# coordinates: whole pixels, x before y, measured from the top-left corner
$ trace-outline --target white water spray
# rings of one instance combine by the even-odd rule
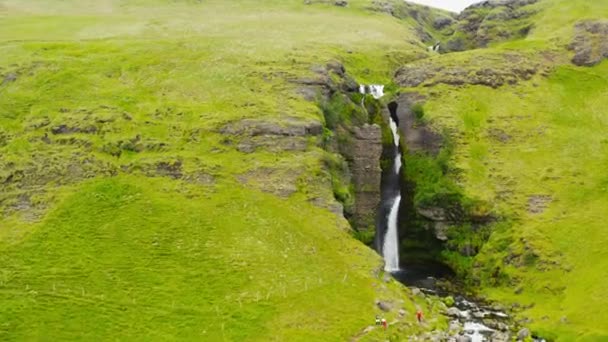
[[[371,94],[375,99],[379,99],[383,97],[384,95],[384,85],[367,85],[369,86],[364,85],[360,85],[359,88],[359,92],[362,94]]]
[[[400,194],[397,194],[393,202],[387,221],[387,230],[384,238],[383,251],[383,255],[385,262],[385,270],[389,272],[394,272],[399,271],[399,248],[398,225],[398,217],[401,200]],[[393,135],[396,152],[394,162],[395,167],[394,172],[399,175],[401,168],[401,154],[398,147],[399,147],[400,138],[397,124],[394,119],[390,116],[390,127]]]
[[[395,199],[391,208],[388,219],[387,231],[385,235],[383,250],[383,256],[385,260],[385,271],[392,272],[399,271],[399,250],[398,246],[399,242],[398,235],[398,216],[401,199],[399,194]]]

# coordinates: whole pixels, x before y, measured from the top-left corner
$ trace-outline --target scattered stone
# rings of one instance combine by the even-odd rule
[[[336,0],[334,3],[334,5],[341,7],[346,7],[348,5],[348,1],[344,0]]]
[[[449,323],[449,331],[458,331],[462,330],[462,325],[458,320],[454,320]]]
[[[182,160],[177,160],[175,161],[167,162],[163,161],[156,164],[156,172],[152,175],[156,176],[160,176],[169,177],[174,179],[178,179],[182,177]]]
[[[377,302],[376,300],[376,305],[377,305],[379,309],[385,312],[390,312],[392,309],[392,304],[388,302],[378,300]]]
[[[414,296],[424,296],[424,295],[420,289],[413,287],[412,286],[411,291]]]
[[[400,309],[399,312],[398,311],[400,317],[404,317],[406,314],[407,313],[406,310],[402,309]]]
[[[62,125],[55,126],[51,128],[51,133],[55,135],[63,134],[80,133],[84,133],[91,134],[96,133],[98,129],[97,128],[96,126],[91,125],[84,127],[74,127],[68,126],[64,124],[60,124]]]
[[[452,307],[446,311],[446,315],[452,317],[456,318],[460,318],[463,317],[462,313],[458,308]]]
[[[525,328],[524,328],[520,330],[519,331],[517,335],[517,340],[519,341],[523,341],[528,337],[530,336],[530,332],[529,329]]]
[[[544,212],[549,204],[553,201],[552,197],[548,195],[531,195],[528,199],[528,207],[527,209],[529,213],[536,214],[540,214]]]
[[[472,338],[468,336],[464,335],[460,335],[455,338],[455,341],[458,342],[472,342]]]
[[[511,338],[509,332],[496,331],[492,334],[491,339],[491,341],[494,342],[507,342],[511,341]]]
[[[8,73],[4,78],[3,83],[1,84],[5,84],[11,82],[15,82],[17,79],[17,74],[13,73]]]

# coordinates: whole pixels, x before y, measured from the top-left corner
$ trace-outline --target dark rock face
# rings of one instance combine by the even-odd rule
[[[395,75],[395,82],[404,87],[431,86],[438,84],[458,85],[482,85],[497,88],[505,84],[515,84],[521,81],[530,79],[539,72],[540,64],[522,55],[511,53],[502,55],[489,55],[479,59],[471,59],[458,65],[451,66],[435,65],[427,61],[412,63],[399,69]]]
[[[354,127],[353,132],[353,141],[351,154],[353,158],[350,166],[352,174],[352,179],[355,189],[355,204],[353,220],[358,228],[366,229],[374,226],[377,211],[380,200],[381,171],[380,164],[380,160],[382,152],[381,134],[381,128],[376,125],[370,125],[366,124],[361,127]]]
[[[414,153],[421,152],[436,155],[442,146],[443,141],[441,135],[433,131],[426,125],[418,121],[411,109],[412,105],[421,100],[421,97],[415,93],[407,93],[399,96],[396,101],[398,105],[397,115],[399,122],[399,127],[406,146],[407,153]]]
[[[575,31],[575,36],[569,47],[575,54],[572,61],[575,65],[582,66],[592,66],[598,64],[604,59],[608,58],[608,21],[584,21],[576,24]]]

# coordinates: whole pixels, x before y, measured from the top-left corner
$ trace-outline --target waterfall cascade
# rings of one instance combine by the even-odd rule
[[[399,271],[399,247],[398,224],[398,217],[401,200],[400,190],[396,192],[387,220],[387,228],[382,249],[385,262],[385,270],[389,272],[394,272]],[[397,175],[397,181],[401,170],[401,153],[399,149],[399,145],[400,137],[398,131],[398,125],[391,113],[389,117],[390,121],[390,127],[393,134],[395,147],[394,170]]]
[[[399,149],[400,139],[395,110],[396,110],[396,103],[393,103],[395,107],[391,109],[389,104],[389,109],[391,112],[389,116],[389,124],[393,135],[395,155],[394,158],[394,175],[395,182],[398,188],[391,191],[396,194],[390,198],[391,207],[386,220],[386,233],[385,231],[382,247],[382,252],[385,262],[385,270],[389,272],[396,272],[400,270],[399,265],[399,247],[398,224],[399,209],[401,201],[399,182],[399,177],[402,165],[401,158],[401,153]],[[384,96],[384,85],[360,85],[359,90],[361,94],[371,94],[375,99],[379,99]]]

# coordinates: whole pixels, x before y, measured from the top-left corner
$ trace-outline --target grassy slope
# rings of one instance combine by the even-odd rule
[[[545,65],[557,65],[548,77],[540,76],[516,86],[507,86],[497,89],[476,86],[462,87],[435,86],[426,108],[427,115],[436,127],[451,127],[464,134],[455,136],[455,153],[451,166],[459,170],[459,182],[464,188],[466,195],[494,203],[495,211],[508,218],[511,227],[498,229],[476,259],[475,265],[488,273],[500,266],[517,285],[494,288],[489,280],[484,280],[485,292],[495,299],[535,306],[522,313],[534,319],[531,326],[548,336],[557,336],[562,340],[608,340],[608,302],[605,291],[608,287],[606,246],[608,239],[604,216],[608,205],[608,180],[604,171],[608,166],[608,117],[605,111],[608,106],[608,62],[592,68],[578,68],[569,64],[565,47],[572,37],[574,23],[582,19],[605,18],[608,14],[608,7],[605,2],[547,0],[536,5],[541,11],[535,19],[536,27],[526,40],[497,45],[488,50],[471,51],[437,57],[434,63],[455,64],[464,56],[483,56],[486,52],[497,53],[518,50],[533,55]],[[529,196],[546,194],[554,199],[543,214],[531,214],[527,209]],[[504,263],[508,255],[519,255],[525,262],[518,267]],[[498,140],[492,132],[505,132],[510,138],[506,142]],[[542,51],[553,51],[554,60],[543,59]],[[520,285],[524,290],[520,295],[514,292]]]
[[[413,304],[395,284],[385,284],[371,273],[380,263],[378,256],[354,240],[343,229],[345,221],[307,203],[308,195],[331,197],[331,188],[318,187],[329,177],[321,168],[322,150],[312,146],[307,152],[273,154],[261,151],[246,155],[222,143],[224,137],[215,132],[225,123],[247,117],[277,120],[289,116],[321,121],[319,109],[297,96],[287,79],[309,74],[309,66],[339,57],[361,82],[387,82],[395,57],[406,58],[419,48],[394,37],[412,37],[408,28],[387,16],[359,11],[366,1],[353,1],[350,10],[321,5],[305,6],[299,1],[126,1],[4,1],[0,2],[0,73],[17,73],[18,80],[0,85],[0,117],[2,180],[21,169],[18,185],[5,184],[0,222],[0,338],[5,339],[131,339],[144,336],[155,339],[258,340],[343,340],[367,326],[377,312],[375,298],[403,300],[403,307],[413,311]],[[299,192],[285,200],[244,187],[235,176],[265,167],[308,172],[298,179]],[[142,177],[146,165],[182,160],[185,175],[208,174],[215,180],[208,185],[158,177]],[[50,134],[48,128],[63,124],[84,128],[93,122],[100,129],[95,133]],[[137,152],[126,148],[118,158],[110,154],[113,148],[138,137],[152,148]],[[30,198],[26,207],[14,205],[25,194]],[[79,169],[80,164],[95,165],[88,174]]]

